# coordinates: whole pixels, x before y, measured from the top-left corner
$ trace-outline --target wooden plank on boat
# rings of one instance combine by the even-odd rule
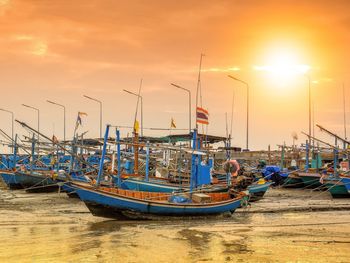
[[[211,202],[211,196],[208,195],[203,193],[195,193],[193,194],[192,195],[192,201],[196,203],[206,203]]]

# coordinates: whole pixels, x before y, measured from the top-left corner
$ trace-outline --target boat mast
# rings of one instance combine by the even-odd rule
[[[202,59],[204,55],[202,52],[200,55],[200,59],[199,68],[197,84],[196,95],[196,127],[198,130],[197,115],[197,109],[198,105],[199,93],[200,91],[200,95],[201,107],[202,105],[202,101],[201,84],[201,71],[202,63]]]
[[[102,154],[99,165],[98,175],[96,183],[96,186],[99,186],[101,181],[101,178],[103,174],[104,159],[105,159],[107,144],[108,137],[110,125],[107,125],[104,137],[104,141],[102,150]]]
[[[117,128],[116,131],[116,137],[117,153],[117,184],[119,188],[121,185],[121,158],[120,141],[120,132]]]
[[[345,86],[343,82],[343,105],[344,121],[344,134],[345,140],[347,140],[347,136],[346,123],[346,111],[345,96]],[[346,147],[346,145],[344,141],[344,150]]]

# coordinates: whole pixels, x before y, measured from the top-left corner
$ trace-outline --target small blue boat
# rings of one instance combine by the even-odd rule
[[[146,181],[141,177],[130,177],[123,180],[121,186],[124,189],[140,191],[155,192],[162,192],[166,193],[177,192],[182,188],[177,184],[172,184],[160,179],[158,181],[157,179]]]
[[[194,191],[198,182],[199,158],[199,152],[195,151],[197,147],[196,129],[193,135],[194,145],[192,155],[192,167],[189,192],[175,194],[171,193],[138,191],[121,189],[120,184],[121,175],[120,166],[119,132],[117,129],[117,148],[118,174],[117,178],[118,188],[101,186],[101,181],[109,129],[110,125],[107,125],[99,168],[97,180],[94,186],[84,183],[73,182],[71,183],[79,197],[86,205],[93,215],[105,217],[120,218],[121,215],[128,216],[127,213],[136,213],[145,216],[153,215],[160,216],[200,216],[221,214],[227,212],[234,212],[237,208],[241,206],[241,201],[245,195],[244,193],[225,192],[213,193],[199,193]],[[146,178],[148,178],[148,159],[146,162]],[[192,183],[194,179],[195,183]]]
[[[23,188],[18,179],[13,171],[7,170],[9,171],[4,170],[0,172],[0,175],[3,181],[7,186],[10,189],[21,189]]]
[[[257,201],[263,198],[263,197],[269,188],[273,183],[264,181],[266,182],[262,183],[257,182],[252,184],[253,185],[248,186],[249,195],[250,197],[249,201],[252,202]]]
[[[205,196],[209,197],[208,202],[194,202],[193,199],[188,198],[183,195],[175,195],[164,193],[148,192],[144,192],[103,187],[96,188],[85,184],[77,183],[71,183],[76,188],[76,192],[89,209],[93,215],[112,218],[119,218],[122,216],[128,216],[127,212],[138,213],[144,215],[173,216],[196,216],[215,215],[227,212],[233,213],[237,208],[241,206],[241,201],[244,196],[242,193],[232,198],[229,193],[206,193]]]
[[[16,171],[14,174],[15,180],[28,192],[50,192],[55,191],[59,188],[58,187],[57,183],[63,180],[56,178],[55,178],[54,174],[49,173],[41,171],[30,171],[26,172],[20,171]]]
[[[323,184],[327,187],[327,189],[331,194],[333,198],[349,198],[350,196],[350,177],[341,177],[343,176],[335,177],[331,176],[323,180]]]

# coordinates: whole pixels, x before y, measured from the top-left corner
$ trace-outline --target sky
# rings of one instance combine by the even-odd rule
[[[232,99],[234,94],[234,108],[232,128],[233,145],[244,147],[246,130],[246,86],[226,76],[230,74],[248,83],[250,88],[249,123],[249,148],[257,150],[266,149],[269,144],[274,148],[281,143],[292,144],[292,132],[298,133],[298,143],[304,142],[306,138],[300,132],[308,132],[308,79],[310,78],[314,121],[344,137],[343,97],[344,82],[347,120],[350,124],[350,80],[349,73],[350,55],[348,51],[350,44],[350,2],[345,0],[291,1],[263,1],[251,0],[213,1],[122,1],[92,0],[88,1],[18,0],[0,0],[0,66],[1,108],[13,111],[16,118],[36,128],[37,118],[36,112],[21,105],[26,104],[40,109],[40,131],[51,137],[53,133],[61,140],[63,136],[63,116],[62,109],[45,101],[51,100],[66,106],[67,116],[67,138],[72,136],[78,111],[86,112],[80,132],[88,131],[87,137],[99,137],[99,103],[83,98],[84,94],[103,101],[103,124],[129,126],[133,124],[137,97],[123,92],[123,88],[137,93],[142,78],[144,127],[169,128],[172,117],[179,129],[188,129],[188,94],[173,87],[169,83],[174,83],[192,91],[192,121],[195,113],[196,93],[200,55],[204,53],[201,76],[202,106],[210,112],[209,134],[226,136],[225,116],[227,112],[230,126]],[[10,133],[10,115],[0,111],[0,127]],[[144,130],[145,135],[168,135],[168,131]],[[332,138],[315,129],[315,136],[332,142]],[[21,135],[28,133],[16,124],[15,131]],[[122,135],[126,135],[131,130],[123,129]],[[177,134],[184,131],[171,131]]]

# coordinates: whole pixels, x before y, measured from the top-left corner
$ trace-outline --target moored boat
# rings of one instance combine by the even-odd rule
[[[304,185],[304,183],[302,179],[298,174],[299,173],[294,172],[289,174],[288,175],[284,180],[283,183],[283,187],[288,188],[296,188],[303,187]]]
[[[268,182],[264,180],[263,182],[256,182],[249,186],[248,187],[247,189],[249,193],[249,201],[252,202],[257,201],[263,198],[263,197],[269,188],[273,183],[272,182]]]
[[[15,174],[15,172],[10,170],[2,170],[0,173],[0,175],[3,181],[9,189],[22,189],[23,187],[20,182],[20,181]]]
[[[233,213],[241,204],[241,200],[245,195],[242,193],[235,195],[229,192],[215,193],[172,194],[152,192],[145,192],[105,187],[93,187],[86,184],[76,183],[72,185],[76,188],[76,192],[89,209],[93,215],[105,217],[118,218],[122,215],[127,216],[126,212],[134,212],[147,215],[170,216],[200,216],[221,214],[227,212]]]
[[[331,194],[333,198],[345,198],[350,197],[350,177],[345,177],[339,176],[341,177],[329,177],[325,179],[324,180],[324,184],[327,188],[328,190]]]
[[[322,184],[320,181],[321,175],[320,173],[310,172],[299,172],[298,175],[301,179],[305,186],[305,187],[310,188],[317,188],[322,186]]]
[[[57,182],[61,181],[56,178],[55,179],[56,175],[52,172],[54,171],[48,172],[43,172],[33,171],[29,172],[16,171],[15,175],[17,179],[25,190],[28,192],[50,192],[57,191],[58,187]]]

